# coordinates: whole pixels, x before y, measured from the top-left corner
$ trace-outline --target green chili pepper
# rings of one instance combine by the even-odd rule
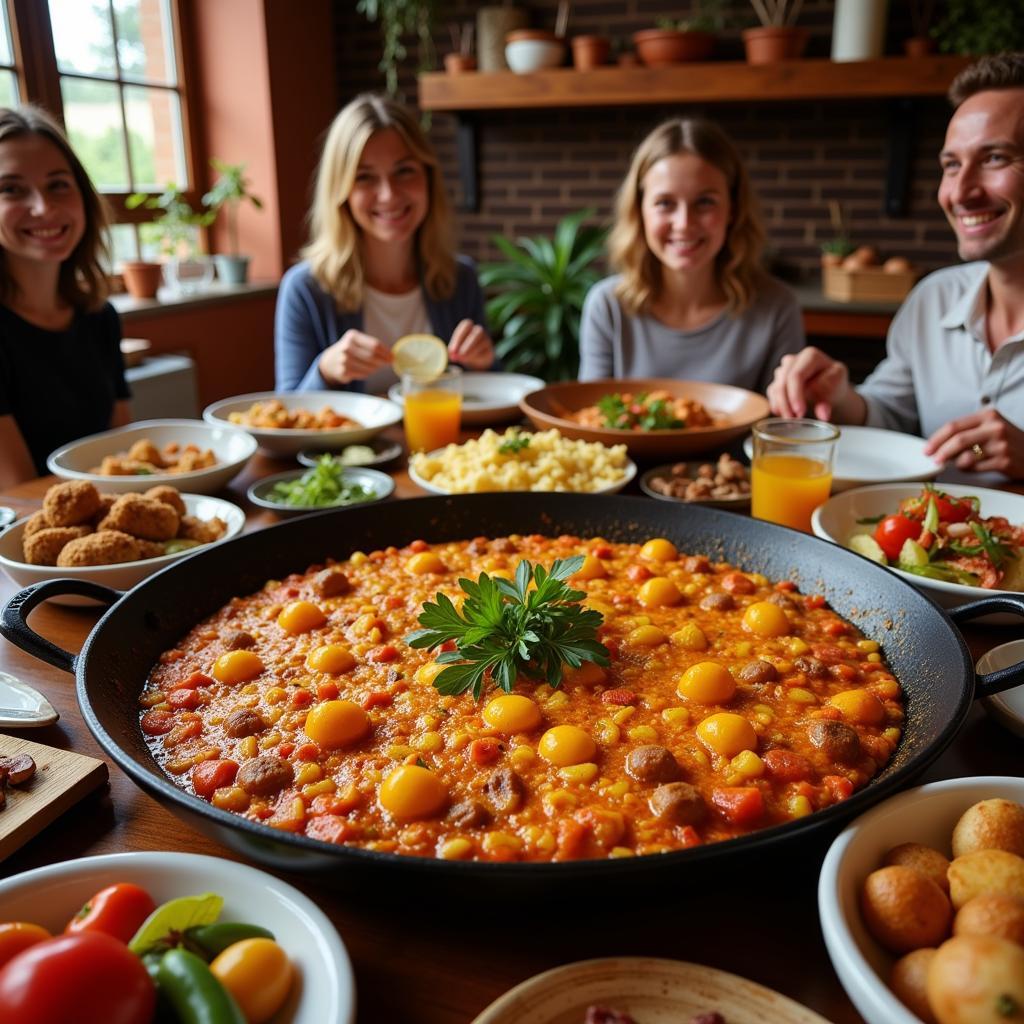
[[[182,1024],[247,1024],[246,1018],[231,995],[211,972],[209,966],[199,957],[181,948],[168,950],[161,960],[158,972],[159,988],[166,996]]]
[[[209,925],[192,927],[185,931],[186,940],[210,961],[225,949],[238,942],[252,938],[266,938],[274,940],[274,934],[261,926],[238,922],[225,922]]]
[[[165,994],[160,987],[159,974],[159,967],[165,951],[161,950],[147,953],[140,957],[156,988],[157,994],[157,1000],[153,1024],[178,1024],[178,1019]]]

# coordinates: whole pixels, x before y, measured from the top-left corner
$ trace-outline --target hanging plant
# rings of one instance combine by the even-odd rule
[[[430,70],[436,65],[436,53],[432,36],[432,29],[436,8],[435,0],[357,0],[356,9],[370,20],[380,24],[383,45],[381,61],[378,66],[385,76],[386,89],[389,95],[398,98],[398,70],[400,63],[408,57],[408,51],[403,41],[403,36],[414,35],[418,38],[418,72]]]

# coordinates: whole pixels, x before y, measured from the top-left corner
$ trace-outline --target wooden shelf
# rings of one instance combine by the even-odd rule
[[[419,76],[419,104],[422,110],[445,111],[647,105],[687,102],[720,102],[942,96],[957,73],[969,63],[970,58],[955,56],[915,58],[895,57],[867,61],[840,63],[820,59],[790,61],[767,65],[749,65],[743,62],[711,62],[674,65],[667,67],[608,67],[585,71],[562,68],[527,74],[507,72],[450,74],[429,73]]]

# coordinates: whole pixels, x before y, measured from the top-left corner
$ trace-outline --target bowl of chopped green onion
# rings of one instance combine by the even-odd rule
[[[303,470],[293,470],[265,478],[252,485],[248,491],[249,500],[255,505],[285,515],[302,514],[321,510],[382,501],[391,495],[395,488],[394,480],[383,472],[361,467],[346,466],[330,455],[322,455],[314,467]]]

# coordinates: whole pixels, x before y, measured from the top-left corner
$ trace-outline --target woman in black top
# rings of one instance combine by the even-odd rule
[[[99,258],[105,249],[106,218],[97,192],[57,125],[38,107],[0,108],[0,486],[8,486],[44,473],[47,454],[67,441],[129,422],[128,391],[119,346],[121,334],[118,316],[107,300],[108,282]]]

